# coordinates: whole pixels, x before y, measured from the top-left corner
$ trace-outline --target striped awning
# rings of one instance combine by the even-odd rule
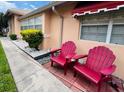
[[[72,11],[72,15],[75,16],[79,16],[87,14],[91,14],[98,13],[101,11],[105,11],[104,12],[108,11],[117,10],[122,7],[124,7],[124,1],[104,1],[102,2],[96,3],[85,6],[79,7],[81,8],[76,8]]]

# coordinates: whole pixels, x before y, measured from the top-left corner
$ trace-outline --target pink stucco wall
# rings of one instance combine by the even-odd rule
[[[63,35],[63,39],[62,41],[64,42],[70,40],[74,41],[77,47],[77,53],[80,54],[87,54],[89,49],[93,48],[94,47],[99,45],[103,45],[110,48],[113,51],[117,58],[116,59],[115,63],[117,66],[117,68],[114,74],[118,76],[123,79],[124,79],[124,73],[123,75],[124,66],[123,68],[124,64],[124,56],[123,58],[124,45],[120,45],[110,44],[102,43],[94,41],[82,40],[79,39],[80,28],[80,24],[79,20],[76,19],[72,17],[71,12],[75,5],[76,4],[71,3],[71,7],[70,5],[66,5],[66,4],[56,9],[60,12],[58,13],[62,14],[64,17],[64,22]],[[49,32],[50,38],[49,43],[47,47],[54,48],[58,48],[59,46],[60,29],[60,23],[61,21],[59,17],[53,13],[51,13],[50,16],[50,20],[48,20],[48,22],[50,26],[46,28],[49,28]]]

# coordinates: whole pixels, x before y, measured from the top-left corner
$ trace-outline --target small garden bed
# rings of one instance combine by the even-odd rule
[[[13,92],[17,91],[15,83],[10,70],[6,57],[6,56],[2,47],[1,42],[0,43],[0,92],[5,92],[3,91],[9,92]]]

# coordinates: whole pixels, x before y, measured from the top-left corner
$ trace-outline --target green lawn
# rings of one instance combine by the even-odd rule
[[[1,42],[0,43],[0,92],[6,92],[4,91],[9,92],[13,92],[17,91],[15,83],[10,70],[7,60],[6,56],[2,47]]]

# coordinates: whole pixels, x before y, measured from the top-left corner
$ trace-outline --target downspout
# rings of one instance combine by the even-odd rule
[[[61,24],[60,33],[59,43],[59,47],[61,47],[62,43],[63,35],[63,27],[64,17],[58,13],[58,12],[55,8],[55,6],[52,6],[52,10],[55,14],[59,16],[61,20]]]

